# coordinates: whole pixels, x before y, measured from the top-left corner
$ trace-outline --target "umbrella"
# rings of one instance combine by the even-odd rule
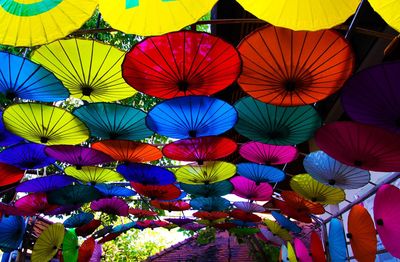
[[[139,221],[137,222],[137,226],[144,228],[150,228],[152,229],[160,227],[165,227],[169,225],[169,223],[164,221],[154,220],[142,220],[144,221]]]
[[[354,205],[351,209],[349,213],[348,222],[348,232],[346,236],[349,238],[351,246],[355,259],[359,261],[370,261],[374,262],[375,260],[377,249],[377,241],[376,232],[373,221],[367,210],[363,206],[359,205]]]
[[[289,28],[293,30],[300,30],[313,31],[322,29],[331,28],[344,22],[355,12],[360,1],[358,0],[334,0],[322,1],[308,0],[281,1],[277,2],[273,0],[237,0],[243,7],[245,9],[257,17],[274,25]]]
[[[189,224],[185,224],[181,226],[180,227],[185,230],[195,231],[195,232],[200,230],[201,229],[205,227],[205,225],[203,225],[195,223],[187,223]]]
[[[32,216],[43,213],[43,214],[47,214],[59,206],[53,205],[48,203],[46,194],[44,193],[32,193],[20,198],[15,202],[14,206],[19,210],[26,216]]]
[[[131,141],[125,140],[104,140],[92,144],[92,148],[96,149],[108,155],[117,161],[126,162],[146,162],[159,160],[162,156],[161,151],[155,146],[149,144]]]
[[[148,95],[164,99],[171,99],[179,96],[196,95],[211,95],[224,89],[236,81],[241,69],[241,62],[239,54],[232,45],[217,37],[208,33],[191,31],[181,31],[169,33],[161,36],[149,37],[135,45],[126,56],[122,68],[123,76],[128,83],[139,91]]]
[[[288,253],[288,248],[285,246],[287,245],[281,244],[280,252],[279,257],[279,261],[282,262],[289,262]]]
[[[187,165],[180,168],[174,173],[178,181],[183,183],[190,184],[210,184],[228,179],[233,176],[236,172],[236,165],[227,162],[217,161],[209,161],[204,163],[201,165]]]
[[[22,216],[24,215],[23,212],[18,209],[13,205],[3,204],[5,203],[0,202],[0,211],[1,215],[10,216],[10,215],[15,216]]]
[[[296,238],[294,240],[294,246],[296,254],[296,258],[297,257],[299,262],[313,262],[313,259],[310,253],[304,243],[300,239]]]
[[[293,262],[297,262],[298,260],[296,256],[295,251],[291,243],[289,242],[287,242],[287,257],[288,261]]]
[[[328,246],[331,259],[333,262],[340,261],[346,261],[347,256],[346,251],[347,245],[346,247],[346,242],[342,223],[339,219],[335,218],[333,218],[330,223],[329,228],[328,242],[329,244]]]
[[[66,186],[70,185],[77,181],[73,178],[65,175],[47,175],[49,176],[40,177],[33,179],[28,180],[20,184],[16,187],[16,191],[19,192],[30,192],[34,193],[39,192],[46,192],[55,190],[60,189]]]
[[[12,184],[18,182],[22,179],[24,175],[24,171],[18,168],[8,164],[0,163],[0,187]]]
[[[237,201],[233,203],[234,206],[239,209],[248,213],[259,212],[257,213],[264,212],[265,212],[266,209],[263,207],[257,204],[249,202],[241,201]]]
[[[0,44],[4,45],[23,46],[34,46],[44,44],[65,37],[82,26],[92,15],[97,5],[97,1],[93,0],[86,1],[78,5],[73,0],[61,1],[46,1],[36,2],[3,1],[0,5],[0,27],[8,30],[2,30],[0,37]]]
[[[113,226],[111,225],[107,225],[109,226],[102,226],[104,227],[98,230],[92,234],[92,237],[96,239],[102,237],[111,232],[112,232]]]
[[[237,176],[229,180],[234,185],[234,189],[232,193],[240,197],[255,201],[269,201],[271,198],[273,191],[272,187],[267,183],[263,182],[258,185],[253,181],[244,177],[238,176]]]
[[[103,244],[109,241],[111,241],[115,239],[123,233],[110,233],[100,239],[97,243],[99,244]]]
[[[92,201],[98,199],[102,196],[100,192],[95,188],[91,186],[78,184],[76,185],[70,185],[47,193],[47,198],[49,203],[61,205],[81,205]]]
[[[288,145],[301,143],[307,140],[313,136],[315,131],[321,124],[321,120],[314,108],[310,106],[288,107],[281,107],[263,103],[250,97],[243,97],[235,105],[236,110],[238,111],[239,119],[235,127],[236,131],[247,138],[261,142],[277,145]]]
[[[254,163],[241,163],[237,165],[237,174],[241,176],[245,177],[259,184],[262,182],[274,183],[281,182],[285,177],[285,173],[279,169],[270,166],[262,165]]]
[[[286,229],[295,233],[300,233],[302,229],[289,219],[284,216],[281,214],[275,211],[272,211],[271,213],[274,218],[275,218],[276,222],[280,224],[280,226]]]
[[[158,213],[149,210],[137,209],[133,208],[129,208],[128,212],[135,217],[139,218],[143,218],[152,216],[156,216],[157,214]]]
[[[138,109],[132,107],[114,103],[92,103],[80,107],[74,110],[74,114],[79,118],[87,125],[91,132],[91,135],[103,139],[115,139],[138,140],[151,136],[153,134],[145,125],[145,121],[146,113]]]
[[[35,50],[32,54],[31,59],[36,62],[42,65],[54,73],[63,83],[70,92],[72,97],[93,102],[107,102],[119,100],[130,97],[137,92],[127,84],[122,77],[121,70],[121,66],[125,52],[114,47],[95,40],[73,38],[72,39],[57,41],[41,47]]]
[[[273,165],[277,165],[289,163],[295,160],[298,156],[298,151],[296,147],[290,146],[285,146],[271,145],[253,141],[251,141],[246,143],[241,146],[239,152],[242,157],[249,161],[260,164]]]
[[[102,195],[106,197],[110,197],[114,196],[121,197],[130,197],[136,195],[136,192],[132,190],[125,187],[113,185],[111,184],[98,184],[94,187],[99,190]]]
[[[192,208],[198,210],[211,212],[212,211],[221,211],[226,209],[230,206],[230,202],[226,199],[221,197],[195,197],[197,198],[193,198],[190,202],[190,206],[191,204]]]
[[[187,224],[195,222],[194,221],[194,219],[186,218],[166,218],[165,220],[173,224],[180,226],[180,227]]]
[[[315,214],[320,215],[325,213],[325,210],[322,204],[310,201],[306,199],[297,193],[293,191],[282,191],[280,196],[284,199],[286,204],[294,208],[300,213]]]
[[[176,182],[176,178],[172,172],[162,167],[150,165],[151,164],[131,163],[122,164],[117,166],[117,171],[123,175],[126,180],[145,185],[166,185],[171,184]]]
[[[128,216],[128,211],[129,207],[127,203],[123,200],[116,197],[111,197],[113,198],[107,198],[96,200],[92,202],[91,201],[90,208],[94,211],[98,211],[110,214],[121,216]]]
[[[305,169],[313,178],[321,183],[328,185],[333,186],[344,189],[356,189],[364,186],[369,183],[370,177],[370,172],[358,168],[347,166],[332,158],[328,155],[322,151],[316,151],[306,156],[303,163]]]
[[[78,236],[86,237],[94,232],[101,224],[101,220],[93,219],[88,223],[79,227],[76,228],[76,232]]]
[[[94,249],[91,257],[89,262],[100,262],[102,257],[102,244],[97,242],[95,243],[95,247]]]
[[[50,225],[44,230],[36,241],[33,247],[31,259],[32,262],[37,262],[50,261],[54,256],[61,248],[64,238],[65,230],[63,224],[59,223],[55,223]]]
[[[2,63],[0,66],[0,92],[7,100],[14,100],[14,98],[19,98],[29,100],[34,100],[44,102],[53,102],[63,100],[69,97],[69,92],[56,77],[52,73],[41,66],[26,59],[6,52],[0,52],[0,59]]]
[[[100,164],[108,163],[113,161],[113,159],[107,155],[101,152],[94,149],[79,146],[63,145],[59,145],[55,146],[46,147],[45,150],[46,154],[59,161],[68,163],[74,165],[78,167],[85,166],[92,166]]]
[[[148,197],[152,199],[165,200],[172,200],[177,199],[181,195],[181,191],[177,186],[173,184],[163,185],[144,185],[139,183],[131,182],[131,185],[134,190],[139,194]]]
[[[361,71],[352,77],[346,84],[341,97],[341,101],[345,111],[354,121],[383,128],[393,132],[400,133],[400,115],[397,110],[400,99],[400,93],[398,89],[397,73],[400,68],[400,62],[380,64]],[[375,102],[370,104],[371,99]]]
[[[262,227],[261,229],[260,227],[260,231],[264,237],[265,237],[267,241],[275,245],[282,245],[284,244],[284,240],[281,238],[275,235],[270,231],[266,228]]]
[[[3,113],[3,120],[6,128],[13,133],[35,143],[39,143],[48,145],[71,144],[79,144],[89,138],[89,132],[84,123],[79,120],[75,116],[63,109],[38,103],[24,103],[22,104],[15,104],[8,107]]]
[[[46,155],[44,151],[45,146],[37,144],[30,143],[25,144],[20,144],[9,147],[4,150],[0,152],[0,162],[6,163],[17,167],[25,170],[32,169],[38,169],[53,164],[56,160]]]
[[[68,175],[72,177],[85,183],[89,183],[93,184],[117,181],[123,180],[123,179],[122,175],[113,170],[99,167],[87,166],[80,167],[79,169],[71,166],[68,167],[63,171]]]
[[[149,1],[142,1],[135,0],[125,1],[119,0],[112,3],[105,0],[99,1],[99,10],[104,18],[112,27],[122,31],[125,33],[145,36],[158,35],[173,31],[177,31],[197,21],[203,16],[208,13],[217,1],[213,0],[195,1],[197,0],[175,1],[171,0]],[[121,19],[122,16],[126,19]]]
[[[309,174],[301,174],[293,177],[290,181],[290,186],[293,190],[307,199],[311,200],[313,202],[318,202],[324,204],[337,204],[341,202],[345,199],[345,192],[341,189],[325,185],[312,178]]]
[[[283,201],[272,198],[272,200],[263,206],[267,208],[272,204],[273,207],[279,209],[281,212],[289,217],[302,222],[307,223],[312,223],[309,210],[307,206],[301,205],[304,204],[300,202],[300,205],[298,209],[295,205],[290,205]],[[300,198],[305,200],[311,203],[314,203],[301,197]],[[325,212],[322,205],[318,203],[315,203],[316,204],[320,205],[324,211]]]
[[[317,131],[315,137],[318,147],[330,156],[344,164],[362,169],[369,170],[387,172],[400,171],[400,141],[399,136],[377,127],[351,122],[334,122],[324,126]]]
[[[153,206],[158,209],[166,210],[170,212],[173,211],[182,211],[190,209],[190,204],[186,202],[181,200],[175,201],[165,201],[151,200],[150,203]]]
[[[230,229],[233,228],[237,227],[237,225],[231,222],[225,222],[223,223],[218,223],[213,225],[213,227],[222,231],[225,231]]]
[[[228,214],[232,217],[239,220],[247,222],[261,222],[261,217],[258,216],[254,214],[247,212],[244,211],[240,209],[234,209]]]
[[[223,219],[228,217],[228,213],[223,212],[219,211],[209,211],[211,212],[205,211],[198,211],[194,213],[193,212],[193,216],[204,220],[210,220],[208,221]]]
[[[237,115],[236,111],[232,106],[225,102],[215,98],[203,96],[189,96],[185,97],[179,97],[167,100],[160,103],[151,109],[148,114],[146,119],[146,123],[149,128],[157,133],[168,137],[180,139],[217,135],[224,133],[233,127],[237,120]]]
[[[191,194],[197,196],[209,197],[216,196],[223,196],[228,194],[232,192],[233,188],[233,185],[227,180],[223,180],[225,181],[222,181],[210,184],[196,185],[181,183],[180,184],[181,189],[185,191],[186,193]]]
[[[297,31],[271,26],[267,26],[256,30],[249,34],[238,46],[243,62],[243,71],[238,81],[242,89],[252,97],[266,103],[281,106],[294,106],[311,104],[324,99],[339,90],[347,79],[352,73],[355,62],[355,58],[350,45],[341,34],[332,30],[322,30],[314,32],[302,31]]]
[[[210,161],[226,157],[233,153],[237,148],[236,142],[226,137],[208,136],[209,137],[190,138],[176,141],[165,146],[162,151],[165,156],[171,159],[182,161],[196,161],[200,164],[203,164],[204,161]]]
[[[264,222],[268,228],[274,235],[279,237],[286,241],[290,241],[292,238],[290,234],[287,230],[283,228],[276,222],[268,219],[263,219]]]
[[[66,261],[76,262],[78,258],[78,253],[79,247],[78,238],[75,232],[75,229],[69,229],[71,230],[66,230],[65,233],[62,245],[62,252],[63,260]]]
[[[389,0],[384,2],[375,0],[369,0],[368,2],[372,7],[383,19],[388,24],[393,28],[398,31],[400,31],[400,18],[398,12],[395,11],[399,9],[399,2],[395,0]]]
[[[311,235],[310,246],[310,252],[314,262],[326,262],[325,252],[322,244],[321,240],[318,235],[315,231],[312,231]]]
[[[82,205],[78,205],[80,204],[76,205],[67,205],[57,206],[56,208],[47,211],[47,215],[51,216],[62,215],[67,215],[71,214],[71,212],[75,211],[80,208],[81,208]]]
[[[398,222],[398,218],[400,213],[400,205],[398,200],[400,199],[400,191],[397,187],[387,184],[380,186],[377,192],[374,201],[374,206],[373,208],[375,225],[380,238],[386,250],[393,256],[400,259],[400,242],[398,241],[398,237],[400,234],[400,227]]]
[[[0,221],[0,249],[4,252],[10,252],[14,250],[18,249],[21,242],[25,233],[25,222],[23,216],[10,216],[2,215]]]
[[[78,213],[78,214],[71,216],[67,219],[63,223],[66,228],[74,228],[82,226],[88,223],[94,219],[94,215],[91,213]]]
[[[95,248],[96,243],[93,237],[89,237],[83,242],[79,248],[78,255],[78,262],[89,262],[91,258]]]
[[[12,145],[17,144],[23,141],[24,139],[20,137],[15,135],[7,130],[4,125],[3,120],[3,113],[4,112],[0,111],[0,146],[3,147],[11,146]]]
[[[112,228],[111,233],[119,233],[117,234],[123,233],[127,231],[136,226],[136,222],[134,221],[124,224],[121,224]]]

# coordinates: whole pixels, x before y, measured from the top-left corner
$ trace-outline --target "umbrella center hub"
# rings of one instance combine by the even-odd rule
[[[16,96],[15,92],[8,90],[10,91],[7,91],[5,97],[7,98],[5,99],[11,100],[15,100],[13,99],[17,97]]]
[[[186,80],[181,80],[177,82],[177,86],[179,90],[179,91],[184,92],[186,92],[189,88],[189,82]]]
[[[333,185],[331,186],[335,185],[336,181],[333,179],[331,179],[328,181],[329,185]]]
[[[346,234],[347,238],[351,239],[352,238],[352,234],[350,233],[348,233]]]
[[[376,222],[377,225],[382,226],[384,225],[384,223],[382,219],[377,219]]]
[[[283,83],[284,89],[288,92],[292,92],[298,89],[301,85],[301,83],[297,80],[293,79],[289,79],[287,80]]]
[[[193,138],[196,137],[197,133],[197,131],[195,130],[189,130],[188,135],[189,133],[189,136]]]
[[[360,160],[355,160],[353,164],[357,167],[358,167],[362,166],[363,162]]]
[[[93,91],[94,91],[93,87],[90,86],[85,84],[82,84],[81,87],[82,94],[85,96],[90,96]]]
[[[47,143],[49,140],[49,138],[45,137],[40,137],[40,142],[43,143]]]

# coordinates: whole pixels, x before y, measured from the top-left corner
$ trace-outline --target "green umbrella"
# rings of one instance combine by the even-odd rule
[[[76,262],[78,259],[78,248],[79,250],[78,238],[75,232],[75,229],[70,229],[65,232],[62,248],[62,254],[64,261],[69,262]]]
[[[102,194],[94,187],[85,185],[81,185],[73,185],[67,186],[57,190],[52,191],[47,194],[48,202],[52,204],[65,205],[81,205],[92,201],[101,198]]]

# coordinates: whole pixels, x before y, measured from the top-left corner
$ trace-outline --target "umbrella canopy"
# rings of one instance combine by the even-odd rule
[[[337,204],[341,202],[345,199],[345,192],[341,189],[325,185],[312,178],[309,174],[301,174],[293,177],[290,181],[290,186],[294,191],[313,202],[318,202],[324,204]]]
[[[61,248],[64,238],[65,230],[63,224],[59,223],[55,223],[50,225],[44,230],[36,241],[33,247],[31,259],[32,262],[37,262],[50,261],[54,256]]]
[[[218,196],[223,196],[228,194],[232,192],[233,188],[233,185],[227,180],[223,180],[225,181],[216,182],[216,183],[200,185],[196,185],[181,183],[180,184],[181,189],[185,191],[186,193],[191,194],[197,196],[209,197]]]
[[[144,220],[142,221],[138,221],[136,225],[142,228],[150,228],[152,229],[160,227],[165,227],[169,225],[169,223],[164,221],[154,220]]]
[[[288,253],[288,247],[287,249],[286,245],[282,244],[280,249],[279,260],[282,262],[289,262]]]
[[[52,73],[41,66],[28,60],[29,59],[24,58],[4,52],[0,52],[0,59],[2,63],[0,66],[0,92],[7,100],[14,100],[14,98],[19,98],[29,100],[34,100],[44,102],[53,102],[63,100],[69,97],[69,92],[56,77]]]
[[[89,237],[83,242],[79,248],[78,255],[78,262],[89,262],[91,258],[95,248],[96,243],[93,237]]]
[[[74,228],[82,226],[88,223],[94,219],[94,215],[91,213],[81,213],[71,216],[64,221],[64,223],[63,223],[66,228]]]
[[[24,171],[18,168],[8,164],[0,163],[0,186],[4,186],[12,184],[18,182],[22,179],[24,175]]]
[[[144,185],[139,183],[133,182],[131,182],[131,185],[134,190],[139,194],[148,197],[152,199],[165,200],[173,200],[179,198],[181,194],[181,190],[175,185],[174,184],[162,185]]]
[[[0,202],[0,213],[3,215],[8,216],[12,215],[13,216],[22,216],[24,215],[23,212],[18,209],[13,205],[3,204],[5,203]]]
[[[358,0],[336,0],[320,1],[310,0],[302,1],[298,0],[277,2],[272,0],[237,0],[243,7],[245,9],[257,17],[274,25],[292,29],[297,31],[301,30],[312,31],[323,29],[331,28],[344,22],[355,12],[360,1]]]
[[[32,193],[20,198],[15,202],[14,206],[19,210],[25,215],[28,216],[32,216],[43,213],[43,214],[47,214],[59,206],[53,205],[48,203],[46,194],[44,193]]]
[[[385,21],[387,23],[393,28],[398,31],[400,31],[400,18],[398,12],[396,12],[400,7],[399,2],[395,0],[391,0],[383,2],[376,0],[370,0],[368,1],[372,7]]]
[[[236,165],[226,162],[218,161],[208,161],[210,162],[205,162],[201,165],[187,165],[180,168],[174,173],[178,181],[183,183],[190,184],[206,184],[204,185],[210,184],[228,179],[233,176],[236,172]]]
[[[102,252],[103,252],[102,248],[102,244],[97,242],[95,242],[95,247],[93,251],[92,255],[89,262],[100,262],[102,257]]]
[[[128,211],[129,207],[127,203],[123,200],[116,197],[111,197],[113,198],[107,198],[96,200],[92,202],[91,201],[90,208],[94,211],[98,211],[110,214],[121,216],[128,216]]]
[[[346,112],[354,121],[383,128],[393,132],[400,133],[400,127],[399,125],[400,115],[397,110],[400,99],[400,92],[398,89],[397,73],[400,68],[400,62],[386,63],[371,67],[361,71],[352,77],[346,84],[341,96],[341,100],[343,107]],[[371,98],[374,102],[370,104]]]
[[[298,156],[298,151],[296,147],[290,146],[282,146],[266,144],[259,142],[251,141],[246,143],[241,146],[239,152],[242,157],[249,161],[260,164],[273,165],[277,165],[289,163],[295,160]]]
[[[25,170],[32,169],[38,169],[53,164],[56,160],[46,155],[44,150],[46,146],[42,145],[30,143],[26,144],[20,144],[9,147],[4,150],[0,152],[0,162],[6,163],[17,167]]]
[[[373,208],[375,225],[380,238],[385,248],[391,255],[395,257],[400,258],[400,242],[398,241],[398,237],[400,234],[400,227],[398,222],[398,218],[400,213],[400,205],[398,199],[400,199],[400,189],[394,186],[386,184],[379,188],[376,194],[374,201],[374,206]]]
[[[117,171],[123,175],[126,180],[145,185],[166,185],[171,184],[176,182],[176,178],[172,172],[162,167],[154,166],[149,164],[133,163],[125,163],[127,164],[122,164],[117,167]]]
[[[246,212],[242,210],[238,209],[234,209],[229,213],[230,217],[232,217],[239,220],[249,222],[260,222],[262,218],[254,214]]]
[[[298,260],[296,256],[295,251],[291,243],[289,242],[287,242],[287,257],[288,261],[293,262],[297,262]]]
[[[194,221],[194,219],[186,218],[166,218],[165,220],[171,223],[176,225],[181,226],[195,222]]]
[[[286,204],[294,208],[300,213],[315,214],[320,215],[325,213],[325,210],[322,204],[310,201],[306,199],[297,193],[292,191],[282,191],[280,196],[284,199]]]
[[[127,231],[136,226],[136,222],[134,221],[124,224],[121,224],[112,228],[111,233],[123,233]]]
[[[63,145],[59,145],[55,146],[46,147],[45,150],[46,154],[59,161],[68,163],[74,165],[78,167],[85,166],[92,166],[100,164],[108,163],[113,161],[113,159],[107,155],[101,152],[91,148],[83,147],[79,146]]]
[[[273,198],[272,198],[270,202],[264,205],[267,209],[272,203],[272,206],[278,209],[284,214],[296,220],[306,223],[312,223],[309,210],[307,206],[299,206],[299,209],[295,206],[290,205],[283,201]],[[305,200],[311,203],[314,203],[301,197],[300,198]],[[318,203],[316,203],[322,207],[322,210],[324,210],[322,205]]]
[[[315,137],[318,147],[330,156],[344,164],[362,169],[369,170],[387,172],[395,172],[400,170],[400,141],[399,136],[377,127],[351,122],[334,122],[324,126],[317,131]]]
[[[326,262],[325,252],[320,238],[316,232],[314,231],[313,230],[311,234],[310,245],[310,252],[314,262]]]
[[[275,235],[270,231],[266,228],[263,227],[259,229],[262,234],[264,238],[265,236],[266,241],[267,241],[275,245],[279,245],[277,246],[284,244],[284,240],[279,237]],[[287,258],[287,255],[286,256]]]
[[[67,261],[76,262],[78,258],[78,253],[79,247],[78,238],[75,232],[75,229],[70,229],[65,231],[65,233],[62,245],[62,254],[64,261]]]
[[[315,131],[321,124],[321,120],[314,108],[310,106],[288,107],[281,107],[268,104],[261,102],[250,97],[243,97],[235,105],[236,110],[238,111],[239,119],[235,127],[236,131],[242,135],[252,140],[277,145],[286,145],[297,144],[305,141],[312,137]]]
[[[101,220],[93,219],[88,223],[77,228],[76,227],[76,232],[78,236],[87,237],[87,236],[92,234],[101,224]]]
[[[155,146],[149,144],[131,141],[125,140],[104,140],[92,144],[92,148],[100,151],[108,155],[117,161],[126,162],[146,162],[159,160],[163,156],[160,150]]]
[[[281,238],[286,241],[290,241],[292,238],[290,234],[287,230],[283,228],[276,222],[268,219],[264,219],[263,221],[271,232],[275,235]]]
[[[40,177],[33,179],[28,180],[20,184],[16,187],[16,191],[19,192],[30,192],[34,193],[39,192],[46,192],[55,190],[60,189],[66,186],[70,185],[77,181],[73,178],[65,175],[50,175],[48,176]]]
[[[108,197],[116,196],[117,197],[130,197],[136,195],[136,192],[132,190],[125,187],[113,185],[111,184],[98,184],[94,187],[99,190],[103,196]]]
[[[237,176],[229,180],[234,185],[234,189],[232,193],[240,197],[255,201],[269,201],[271,198],[273,191],[272,187],[267,183],[264,182],[257,185],[255,182],[247,178],[239,176]]]
[[[0,33],[0,44],[4,45],[21,46],[34,46],[48,43],[66,36],[78,29],[91,17],[97,5],[97,1],[93,0],[86,1],[80,5],[76,5],[76,2],[72,0],[62,1],[46,1],[37,2],[29,2],[7,1],[1,2],[0,15],[0,28],[8,28]]]
[[[279,169],[270,166],[262,165],[254,163],[241,163],[237,165],[237,173],[241,176],[245,177],[257,183],[255,184],[260,184],[261,182],[276,183],[282,181],[285,177],[285,173]]]
[[[233,153],[237,148],[236,142],[230,139],[225,137],[210,136],[208,137],[190,138],[176,141],[165,146],[162,151],[165,156],[171,159],[182,161],[196,161],[200,164],[203,164],[204,161],[210,161],[226,157]]]
[[[79,204],[77,205],[66,205],[58,206],[54,209],[47,211],[47,213],[49,216],[62,215],[67,215],[72,214],[70,213],[77,210],[83,206]]]
[[[149,37],[135,45],[127,55],[124,61],[122,69],[124,78],[128,83],[139,91],[148,95],[164,99],[171,99],[179,96],[196,95],[211,95],[224,89],[233,83],[237,78],[241,70],[241,61],[238,52],[232,45],[217,37],[207,33],[183,30],[185,31],[174,32],[159,36]]]
[[[328,243],[329,251],[331,259],[333,262],[346,261],[347,256],[346,251],[346,243],[345,236],[342,223],[339,219],[335,218],[333,218],[330,223],[329,226]]]
[[[146,113],[138,109],[132,107],[114,103],[92,103],[80,107],[74,110],[74,114],[82,120],[87,125],[91,132],[91,135],[97,137],[104,139],[115,139],[138,140],[151,136],[153,134],[145,125],[145,121]]]
[[[175,201],[163,201],[153,200],[149,202],[151,203],[150,204],[156,208],[165,210],[170,211],[182,211],[190,209],[190,204],[186,202],[181,200]]]
[[[297,31],[271,26],[267,26],[256,30],[249,34],[238,46],[243,62],[243,71],[238,81],[242,89],[251,96],[265,103],[281,106],[295,106],[315,103],[331,95],[340,89],[348,77],[352,74],[355,59],[350,45],[341,34],[332,30],[322,30],[314,32],[302,31]]]
[[[115,239],[123,233],[110,233],[100,239],[97,243],[99,244],[103,244],[109,241],[111,241]]]
[[[5,127],[3,121],[3,113],[4,112],[0,111],[0,146],[5,147],[20,143],[20,141],[21,143],[24,139],[8,131]]]
[[[180,97],[167,100],[160,103],[151,109],[146,119],[146,123],[149,128],[157,133],[168,137],[180,139],[189,138],[217,135],[221,134],[230,129],[234,126],[237,120],[237,115],[236,111],[232,106],[225,102],[215,98],[204,96],[188,96],[186,97]]]
[[[373,221],[367,210],[363,206],[359,205],[354,205],[351,209],[349,213],[348,222],[348,232],[346,236],[350,239],[351,248],[352,248],[354,256],[358,261],[372,262],[376,261],[375,260],[377,249],[377,241],[376,232]]]
[[[313,262],[313,259],[310,253],[304,243],[300,239],[296,238],[294,240],[294,246],[296,254],[296,258],[297,257],[299,262]]]
[[[114,47],[95,40],[81,39],[74,38],[74,39],[63,40],[51,43],[35,50],[32,54],[31,59],[36,62],[42,65],[51,71],[62,81],[64,85],[70,92],[72,97],[93,102],[106,102],[115,101],[130,97],[137,92],[127,84],[122,77],[121,70],[121,64],[126,53]]]
[[[234,206],[239,209],[248,213],[259,212],[265,212],[265,208],[264,207],[254,203],[242,201],[237,201],[233,203]]]
[[[0,249],[4,252],[10,252],[14,250],[18,249],[21,242],[25,233],[25,222],[23,216],[9,216],[3,215],[0,220]]]
[[[228,213],[223,212],[219,211],[209,211],[211,212],[205,211],[198,211],[194,213],[193,212],[193,216],[204,220],[210,220],[208,221],[223,219],[228,217]]]
[[[201,229],[205,227],[205,225],[203,225],[195,223],[187,223],[189,224],[185,224],[181,226],[180,227],[185,230],[195,231],[195,232],[200,230]]]
[[[213,6],[217,1],[213,0],[196,1],[196,0],[173,1],[169,0],[153,1],[143,1],[133,0],[125,1],[119,0],[112,3],[105,0],[99,1],[99,8],[101,13],[104,18],[112,27],[129,34],[134,34],[144,36],[158,35],[173,31],[177,31],[195,22],[210,11]],[[127,19],[119,19],[124,16]]]
[[[190,202],[190,206],[191,204],[192,208],[198,210],[211,212],[212,211],[221,211],[226,209],[230,206],[230,202],[226,199],[221,197],[196,197],[198,198],[193,198]]]
[[[75,117],[75,116],[63,109],[38,103],[25,103],[21,104],[15,104],[8,107],[3,113],[3,120],[6,128],[13,133],[27,140],[34,142],[48,145],[71,144],[78,144],[83,142],[89,138],[89,132],[85,124]]]
[[[123,180],[123,179],[122,175],[117,172],[110,169],[103,168],[99,167],[87,166],[80,167],[79,169],[71,166],[68,167],[63,171],[68,175],[77,179],[85,183],[89,183],[93,184],[117,181]]]
[[[301,228],[295,223],[290,220],[290,219],[275,211],[272,211],[271,213],[274,218],[275,218],[276,222],[280,224],[280,226],[286,229],[295,233],[299,233],[301,232]]]
[[[70,185],[47,193],[47,196],[49,203],[61,205],[81,205],[92,201],[98,199],[102,196],[100,192],[95,188],[91,186],[78,184],[76,185]]]
[[[344,189],[356,189],[364,186],[369,183],[370,178],[370,174],[368,171],[353,167],[347,166],[332,158],[328,155],[322,151],[316,151],[306,156],[303,162],[304,167],[307,172],[316,180],[324,184],[337,187]]]
[[[143,218],[147,217],[156,216],[157,214],[158,213],[149,210],[137,209],[133,208],[129,208],[128,212],[135,217],[139,218]]]

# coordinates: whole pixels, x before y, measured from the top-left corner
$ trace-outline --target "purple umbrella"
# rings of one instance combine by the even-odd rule
[[[191,223],[195,221],[194,219],[184,218],[166,218],[165,220],[173,224],[177,225],[181,227],[184,225]]]
[[[183,225],[180,227],[186,230],[197,231],[207,226],[201,224],[195,223],[189,223],[184,225]]]
[[[269,201],[271,198],[273,191],[272,187],[267,183],[265,182],[261,183],[258,185],[253,181],[247,178],[241,176],[237,176],[229,180],[234,185],[234,189],[232,193],[240,197],[256,201]]]
[[[285,244],[285,241],[279,237],[275,235],[270,231],[266,228],[261,228],[260,231],[267,240],[272,243],[278,246]]]
[[[49,176],[41,177],[34,179],[26,181],[17,186],[16,189],[17,192],[29,192],[33,193],[38,192],[46,192],[62,188],[75,182],[77,181],[73,178],[65,175],[51,175]]]
[[[259,212],[257,213],[264,212],[266,209],[262,206],[254,203],[243,201],[237,201],[233,203],[234,206],[243,211],[247,213],[248,213]]]
[[[2,116],[3,114],[4,113],[0,111],[0,146],[3,147],[10,146],[18,143],[23,141],[24,139],[20,137],[15,135],[7,130],[4,125]]]
[[[112,214],[122,216],[128,216],[128,212],[129,208],[126,202],[116,197],[111,197],[113,198],[107,198],[96,200],[92,202],[91,201],[90,208],[94,211],[100,211],[108,214]]]
[[[102,244],[100,244],[96,242],[95,241],[95,246],[91,257],[89,261],[90,262],[99,262],[101,261],[102,251]]]
[[[64,206],[60,206],[52,210],[49,210],[47,213],[47,215],[52,216],[54,215],[69,214],[74,211],[79,209],[82,206],[80,205],[62,205]]]
[[[95,149],[78,146],[68,145],[56,145],[54,146],[50,146],[45,149],[46,154],[62,162],[65,162],[79,167],[82,166],[92,166],[106,163],[114,161],[111,157]]]

